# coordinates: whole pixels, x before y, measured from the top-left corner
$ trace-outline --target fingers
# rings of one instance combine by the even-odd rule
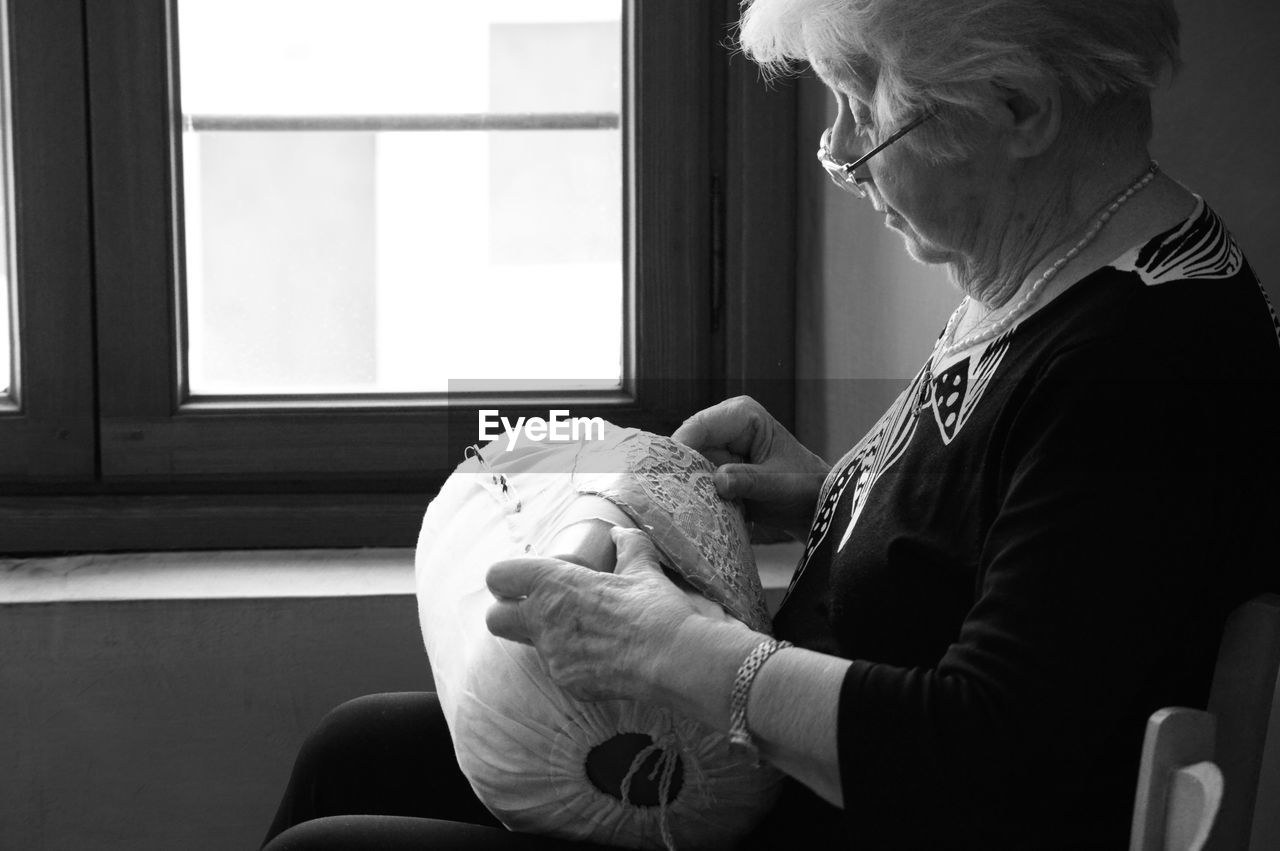
[[[528,596],[537,584],[551,571],[560,571],[569,569],[563,561],[549,558],[525,557],[496,562],[489,569],[486,575],[486,583],[490,591],[498,598],[513,600]]]
[[[687,420],[671,435],[672,439],[704,454],[711,450],[723,450],[742,458],[750,457],[750,451],[762,423],[763,408],[755,400],[745,396],[739,396],[698,412]]]
[[[539,606],[529,599],[536,591],[539,585],[548,579],[553,572],[563,577],[566,573],[585,569],[557,559],[548,558],[524,557],[495,562],[486,573],[486,583],[490,591],[497,599],[486,612],[486,624],[491,634],[524,644],[533,645],[537,636]]]
[[[740,463],[746,460],[740,456],[722,449],[707,449],[699,452],[714,465],[718,467],[725,464]]]
[[[610,532],[617,551],[617,564],[613,573],[620,575],[645,570],[660,571],[659,554],[648,536],[641,529],[631,528],[613,527]]]
[[[709,439],[708,427],[702,422],[707,411],[701,411],[687,418],[671,435],[671,439],[696,451],[703,452],[714,445]]]
[[[486,626],[493,635],[527,645],[533,645],[532,635],[526,623],[518,600],[496,600],[486,612]]]
[[[760,497],[763,483],[761,474],[757,466],[746,464],[727,464],[719,467],[714,474],[714,481],[717,491],[722,498],[745,500]]]

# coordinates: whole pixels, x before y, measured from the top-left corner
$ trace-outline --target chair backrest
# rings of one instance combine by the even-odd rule
[[[1202,761],[1176,770],[1173,774],[1168,792],[1168,811],[1166,815],[1165,844],[1167,851],[1199,851],[1205,846],[1223,798],[1223,776],[1219,767],[1211,761]]]
[[[1254,598],[1235,611],[1227,621],[1217,661],[1208,708],[1217,721],[1214,759],[1224,774],[1225,795],[1206,849],[1210,851],[1239,851],[1243,849],[1280,849],[1280,646],[1280,594],[1267,594]]]
[[[1130,837],[1130,851],[1201,851],[1221,805],[1224,778],[1220,769],[1213,761],[1215,738],[1215,718],[1207,711],[1183,707],[1165,707],[1152,714],[1146,724]]]

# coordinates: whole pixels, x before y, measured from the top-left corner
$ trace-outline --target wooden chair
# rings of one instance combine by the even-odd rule
[[[1227,621],[1215,670],[1208,711],[1173,707],[1156,711],[1149,720],[1144,741],[1129,851],[1276,851],[1280,844],[1280,595],[1266,593],[1237,609]]]

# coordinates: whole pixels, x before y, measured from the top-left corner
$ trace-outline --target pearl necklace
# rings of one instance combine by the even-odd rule
[[[1054,262],[1031,286],[1021,300],[1009,312],[986,328],[972,333],[957,341],[952,341],[959,321],[972,299],[965,297],[949,319],[934,354],[933,361],[935,365],[954,354],[996,337],[1025,314],[1034,304],[1044,286],[1070,261],[1076,257],[1096,236],[1121,206],[1153,180],[1160,168],[1154,159],[1142,176],[1111,202],[1091,225],[1082,238],[1061,257]]]

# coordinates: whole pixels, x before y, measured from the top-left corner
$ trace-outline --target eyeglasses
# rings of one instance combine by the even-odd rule
[[[831,127],[823,132],[817,154],[818,160],[836,185],[863,198],[867,197],[867,192],[860,183],[869,182],[869,178],[859,178],[855,173],[874,156],[909,132],[933,116],[934,112],[925,112],[894,133],[853,162],[841,163],[833,158],[830,148]]]

